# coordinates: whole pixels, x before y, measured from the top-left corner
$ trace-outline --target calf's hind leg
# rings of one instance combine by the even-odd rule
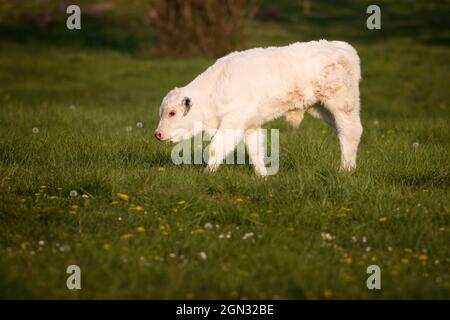
[[[292,127],[297,128],[298,128],[304,117],[304,112],[306,112],[302,109],[294,109],[296,110],[291,110],[286,112],[285,115],[284,114],[286,120]]]
[[[265,166],[264,159],[264,146],[263,144],[264,140],[264,136],[262,131],[259,127],[258,129],[251,129],[246,131],[245,136],[245,142],[249,156],[254,166],[256,173],[261,176],[267,176],[267,170]]]

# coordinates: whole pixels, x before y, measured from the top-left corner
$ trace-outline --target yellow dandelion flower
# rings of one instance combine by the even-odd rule
[[[323,293],[323,296],[328,299],[332,298],[333,297],[333,293],[331,289],[325,289]]]
[[[351,276],[352,275],[346,272],[342,272],[340,275],[341,280],[345,282],[351,282],[353,281],[353,277]]]
[[[117,205],[120,203],[117,201],[113,201],[112,200],[111,205]]]
[[[165,170],[165,168],[163,167],[158,167],[157,170],[159,172],[164,172]]]
[[[42,189],[46,189],[48,187],[44,185],[42,185],[38,188]]]
[[[349,282],[353,281],[353,277],[350,274],[346,273],[342,273],[341,272],[340,277],[344,282]]]
[[[204,233],[204,229],[200,227],[194,230],[193,231],[192,233],[195,234],[202,234]]]
[[[53,200],[55,200],[59,198],[56,196],[49,196],[48,199]]]
[[[234,200],[238,203],[240,203],[244,201],[244,199],[238,197]]]
[[[349,257],[345,259],[344,258],[344,263],[348,265],[351,265],[353,261],[354,260],[350,257]]]
[[[383,216],[384,217],[381,217],[377,220],[381,223],[385,223],[387,221],[387,217]]]
[[[256,213],[254,212],[250,214],[250,218],[253,219],[258,219],[259,215]]]
[[[129,195],[122,193],[117,193],[117,197],[121,199],[121,200],[128,201],[130,197],[129,196]]]
[[[160,229],[161,234],[165,235],[166,237],[169,234],[170,230],[170,226],[167,224],[163,225],[160,225],[159,229]]]
[[[185,200],[181,200],[177,202],[177,204],[182,205],[186,203],[186,201]]]
[[[143,211],[144,209],[142,206],[138,205],[135,207],[136,212],[137,211]]]
[[[83,194],[82,197],[84,199],[89,199],[89,196],[87,194]]]
[[[21,243],[21,247],[24,251],[25,250],[30,246],[30,243],[27,241],[25,241]]]
[[[186,299],[191,300],[194,298],[194,294],[192,293],[187,293],[186,295]]]
[[[145,231],[145,228],[141,226],[140,226],[136,228],[136,231],[142,233],[146,232]]]
[[[427,255],[423,254],[419,255],[418,259],[421,261],[427,261],[428,259]]]
[[[71,206],[71,209],[75,210],[79,208],[79,206],[75,204]]]
[[[103,249],[106,251],[109,251],[111,248],[111,244],[110,243],[106,243],[103,245]]]
[[[409,263],[409,259],[405,258],[402,258],[401,261],[403,264],[408,264]]]
[[[405,247],[404,252],[408,253],[412,253],[413,251],[413,250],[409,248],[406,248]]]
[[[132,234],[125,234],[121,236],[120,239],[123,240],[129,240],[135,236]]]

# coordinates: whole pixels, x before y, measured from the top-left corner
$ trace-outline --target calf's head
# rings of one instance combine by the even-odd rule
[[[155,137],[160,141],[178,142],[190,138],[195,134],[194,129],[195,116],[191,111],[193,104],[192,98],[184,95],[180,88],[175,88],[166,95],[163,100],[160,107],[160,120],[157,128],[155,132]]]

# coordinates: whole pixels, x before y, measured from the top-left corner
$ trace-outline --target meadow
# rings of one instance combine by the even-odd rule
[[[366,7],[348,7],[341,12],[328,10],[332,16],[344,17],[349,13],[355,20],[336,20],[334,28],[324,14],[293,24],[287,7],[283,21],[256,22],[247,46],[279,44],[322,38],[337,38],[351,42],[361,55],[363,76],[361,84],[362,118],[364,130],[358,156],[358,169],[350,174],[339,171],[339,150],[336,133],[319,120],[307,116],[299,129],[294,129],[279,118],[265,127],[280,129],[280,168],[278,174],[264,179],[257,178],[250,165],[222,165],[215,174],[204,173],[205,165],[174,165],[170,159],[171,145],[159,143],[153,136],[158,120],[158,109],[162,98],[171,87],[184,85],[214,61],[210,59],[172,59],[140,57],[115,44],[115,33],[89,33],[89,20],[80,35],[72,34],[66,39],[57,33],[22,30],[1,29],[0,58],[0,298],[62,299],[324,299],[450,299],[450,198],[449,63],[448,30],[426,20],[447,13],[448,6],[424,7],[422,11],[402,13],[413,8],[393,4],[386,14],[385,33],[374,34],[364,28]],[[82,290],[68,290],[66,268],[74,264],[80,266],[82,273]],[[381,290],[367,290],[368,265],[378,265],[381,269]],[[91,46],[102,39],[102,47]]]

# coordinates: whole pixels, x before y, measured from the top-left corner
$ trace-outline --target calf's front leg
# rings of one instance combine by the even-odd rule
[[[215,172],[220,165],[228,154],[234,150],[238,143],[242,140],[243,136],[243,130],[227,129],[219,128],[212,140],[209,149],[209,156],[207,168],[207,171],[211,172]]]

